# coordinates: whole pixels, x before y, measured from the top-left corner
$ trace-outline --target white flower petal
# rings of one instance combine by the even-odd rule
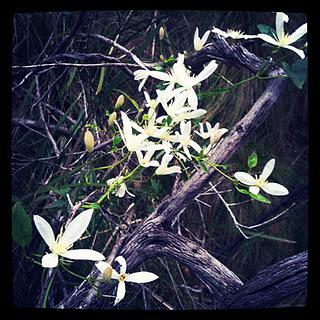
[[[280,184],[276,183],[266,183],[262,188],[262,190],[269,194],[279,196],[283,196],[289,194],[289,190]]]
[[[276,15],[276,31],[278,39],[281,39],[284,35],[284,22],[288,23],[287,22],[289,21],[289,17],[285,14],[282,12],[277,12]]]
[[[107,269],[105,268],[111,267],[111,265],[104,261],[100,261],[95,264],[95,265],[100,272],[103,273],[105,273],[103,272]]]
[[[248,185],[255,185],[256,181],[254,177],[253,177],[249,174],[245,172],[236,172],[234,175],[236,179],[240,181],[242,183]]]
[[[196,151],[199,153],[200,153],[202,148],[194,141],[192,139],[190,142],[190,146]]]
[[[198,105],[198,98],[194,90],[191,88],[192,89],[188,90],[188,94],[187,99],[188,97],[188,103],[192,108],[196,109]]]
[[[54,243],[55,241],[55,237],[52,229],[50,225],[45,219],[40,216],[36,215],[34,215],[33,218],[35,225],[38,231],[43,239],[50,248]]]
[[[229,37],[228,33],[224,31],[219,29],[219,28],[213,26],[213,29],[210,31],[217,34],[223,37]]]
[[[209,62],[204,68],[195,78],[196,83],[199,83],[206,79],[217,69],[218,65],[216,61],[214,60],[213,60]]]
[[[112,269],[111,279],[114,279],[118,280],[120,275],[116,270]]]
[[[76,260],[84,260],[97,261],[104,260],[105,258],[102,254],[94,250],[88,249],[76,249],[72,250],[69,250],[62,254],[60,255],[62,256],[69,259]]]
[[[142,271],[140,272],[133,273],[128,275],[126,279],[127,282],[140,283],[145,283],[153,281],[159,278],[156,274],[149,272]]]
[[[297,48],[291,45],[286,45],[288,46],[284,46],[284,48],[294,51],[297,55],[298,54],[301,59],[304,59],[305,58],[305,54],[303,50]]]
[[[279,46],[279,42],[272,37],[266,34],[258,34],[258,37],[264,41],[276,46]]]
[[[71,245],[80,238],[87,228],[90,222],[94,209],[87,209],[79,214],[79,215],[70,222],[62,236],[60,242],[66,247],[70,246]]]
[[[126,290],[125,286],[125,282],[124,281],[120,281],[118,284],[117,292],[116,294],[116,298],[114,304],[114,306],[120,302],[125,296]]]
[[[274,169],[275,163],[275,159],[272,159],[268,161],[265,166],[259,178],[263,180],[264,181],[266,181],[273,171]]]
[[[170,75],[164,72],[158,71],[150,71],[150,76],[152,77],[160,80],[165,81],[171,82],[173,79],[174,78]]]
[[[57,266],[58,264],[58,255],[54,254],[55,253],[51,253],[49,254],[45,254],[42,258],[42,267],[47,268],[53,268]]]
[[[118,262],[120,266],[120,274],[122,274],[126,273],[127,266],[125,258],[122,256],[118,256],[114,261]]]
[[[124,197],[126,191],[126,187],[124,183],[122,183],[115,194],[116,196],[120,198]]]
[[[201,39],[202,44],[203,46],[206,42],[209,36],[211,31],[209,29],[208,32],[207,30]]]
[[[250,186],[249,189],[250,192],[254,194],[258,194],[260,190],[260,187],[256,186]]]
[[[306,23],[302,25],[294,32],[288,37],[289,43],[289,44],[293,43],[299,39],[306,33],[307,33],[307,23]]]

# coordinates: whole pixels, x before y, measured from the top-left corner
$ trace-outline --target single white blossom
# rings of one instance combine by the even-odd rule
[[[160,166],[156,169],[155,174],[158,175],[165,175],[175,173],[181,173],[181,168],[178,166],[174,166],[168,167],[169,162],[172,160],[173,157],[174,156],[168,153],[165,153],[162,158]]]
[[[217,34],[225,38],[231,38],[236,40],[241,39],[251,39],[258,38],[258,36],[256,35],[245,35],[243,31],[239,30],[227,29],[227,31],[226,32],[218,28],[213,26],[212,32]]]
[[[160,165],[158,161],[156,160],[151,160],[151,159],[154,154],[156,150],[153,148],[146,151],[145,155],[143,155],[142,151],[136,151],[137,157],[140,165],[144,167],[149,167],[154,166],[152,167],[157,167]]]
[[[112,269],[111,279],[118,280],[118,286],[116,294],[116,298],[114,304],[114,306],[118,304],[125,296],[126,291],[126,287],[125,282],[140,283],[147,283],[155,280],[159,278],[156,274],[149,272],[143,271],[132,273],[126,273],[127,267],[126,261],[123,256],[119,256],[114,260],[120,264],[120,270],[119,274],[116,270]],[[97,263],[96,266],[102,274],[104,271],[111,266],[107,263],[103,261]]]
[[[206,124],[207,131],[204,131],[204,127],[203,123],[200,123],[200,132],[196,131],[195,131],[198,135],[204,139],[206,139],[210,138],[210,144],[213,146],[219,141],[223,134],[224,135],[227,131],[228,133],[228,129],[224,128],[220,128],[219,130],[219,123],[216,123],[214,127],[212,129],[210,122],[206,122],[205,126]]]
[[[199,153],[201,152],[201,148],[196,142],[191,139],[191,121],[186,122],[188,123],[182,122],[180,122],[180,134],[179,132],[175,132],[175,133],[177,137],[177,142],[179,142],[177,149],[183,148],[184,152],[191,161],[191,156],[188,148],[189,146]]]
[[[258,34],[259,38],[273,45],[291,50],[298,54],[301,59],[304,59],[305,57],[303,50],[297,48],[291,45],[291,44],[295,42],[303,36],[307,31],[307,23],[302,25],[291,34],[285,34],[284,29],[284,22],[289,22],[289,17],[285,13],[281,12],[276,12],[276,34],[273,34],[273,37],[266,34]]]
[[[194,38],[194,47],[195,51],[198,51],[202,49],[202,48],[205,44],[210,34],[210,30],[206,31],[202,38],[199,37],[199,30],[197,26],[195,31]]]
[[[129,192],[126,186],[125,182],[122,181],[122,177],[120,176],[113,178],[107,180],[107,184],[110,186],[114,185],[115,186],[115,190],[112,193],[116,195],[117,197],[121,198],[126,194],[124,193],[128,193],[130,196],[135,197],[135,195]]]
[[[249,191],[254,194],[259,194],[260,188],[267,193],[273,195],[279,196],[283,196],[289,194],[289,190],[280,184],[266,181],[274,169],[275,163],[275,159],[270,159],[266,164],[259,178],[257,176],[253,177],[249,174],[245,172],[237,172],[234,174],[235,178],[245,185],[249,185]]]
[[[81,213],[69,223],[64,232],[61,231],[55,239],[54,233],[49,223],[45,219],[38,215],[34,215],[33,218],[36,227],[41,236],[49,247],[51,253],[45,254],[42,258],[42,267],[47,268],[55,268],[58,264],[58,257],[61,256],[69,259],[78,260],[88,260],[95,261],[104,260],[105,258],[102,254],[94,250],[88,249],[78,249],[70,250],[74,243],[80,238],[87,228],[90,222],[94,209],[88,209]]]
[[[121,111],[121,115],[123,126],[123,131],[120,127],[117,121],[115,120],[116,126],[117,124],[122,139],[127,149],[132,152],[141,149],[143,146],[143,142],[147,139],[148,135],[143,133],[137,135],[133,134],[132,128],[133,130],[132,123],[133,123],[124,112]]]

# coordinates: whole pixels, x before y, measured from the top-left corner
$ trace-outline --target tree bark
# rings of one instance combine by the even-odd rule
[[[293,295],[306,290],[307,284],[307,275],[308,253],[309,252],[306,251],[283,260],[263,270],[255,277],[249,281],[236,293],[228,297],[225,302],[225,307],[231,309],[239,309],[244,308],[248,309],[253,308],[266,308],[275,306]]]

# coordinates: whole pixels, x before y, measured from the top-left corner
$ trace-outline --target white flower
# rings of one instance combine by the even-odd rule
[[[188,148],[190,146],[196,151],[199,153],[201,152],[201,148],[196,142],[191,139],[191,121],[186,122],[188,123],[180,122],[180,134],[179,132],[175,132],[175,133],[177,137],[177,142],[179,142],[180,143],[177,149],[183,148],[184,152],[191,161],[191,156],[189,151]]]
[[[189,105],[194,108],[197,108],[198,103],[198,99],[193,87],[200,83],[206,79],[215,71],[218,66],[215,60],[210,61],[199,74],[195,76],[190,76],[191,72],[185,67],[184,62],[184,55],[179,53],[177,61],[173,66],[170,74],[164,72],[156,71],[150,71],[149,75],[155,78],[160,80],[165,81],[172,85],[176,83],[183,87],[186,92]]]
[[[140,92],[146,81],[150,74],[150,70],[146,69],[138,69],[140,70],[136,70],[133,74],[134,74],[134,80],[140,81],[141,80],[142,80],[140,84],[139,83],[138,91]]]
[[[201,50],[202,48],[205,44],[210,34],[210,30],[206,31],[202,38],[199,37],[199,30],[197,26],[195,31],[194,38],[194,49],[197,51]]]
[[[275,164],[275,159],[270,159],[266,164],[259,178],[257,176],[253,177],[249,174],[245,172],[236,172],[233,176],[242,183],[250,186],[249,191],[254,194],[259,194],[260,188],[267,193],[272,195],[281,196],[289,194],[289,190],[280,184],[276,183],[268,182],[267,179],[271,174],[274,168]]]
[[[135,195],[131,193],[127,190],[126,184],[122,181],[122,177],[120,176],[113,178],[107,180],[107,184],[110,186],[114,186],[115,188],[115,189],[112,193],[116,195],[117,197],[121,198],[125,195],[126,191],[130,196],[135,197]]]
[[[214,127],[212,128],[210,123],[208,122],[205,123],[207,130],[205,133],[204,128],[204,127],[202,123],[200,123],[200,132],[196,131],[195,132],[204,139],[206,139],[210,138],[210,143],[212,146],[216,144],[222,136],[223,135],[227,132],[228,132],[228,129],[224,128],[220,128],[219,130],[219,123],[216,123]]]
[[[158,175],[165,175],[175,173],[181,173],[181,168],[178,166],[174,166],[168,167],[169,162],[172,160],[173,156],[168,153],[165,153],[162,158],[160,166],[156,169],[155,174]]]
[[[289,17],[285,13],[281,12],[276,12],[276,36],[274,33],[272,37],[266,34],[258,34],[259,38],[267,42],[276,46],[288,49],[293,51],[300,56],[301,59],[304,59],[305,55],[303,50],[297,48],[291,45],[291,44],[295,42],[303,36],[307,31],[307,23],[302,25],[294,32],[290,35],[284,33],[284,22],[289,22]]]
[[[112,270],[111,279],[118,280],[118,285],[115,302],[114,301],[114,306],[120,302],[125,296],[126,290],[125,282],[140,283],[145,283],[153,281],[159,278],[156,274],[149,272],[144,271],[132,273],[126,273],[127,266],[126,261],[123,256],[119,256],[115,259],[120,265],[120,273],[113,269]],[[96,264],[96,266],[102,274],[110,265],[103,261]]]
[[[148,135],[144,134],[135,135],[132,131],[132,122],[125,113],[121,111],[121,116],[123,125],[123,129],[122,131],[117,121],[115,120],[116,126],[117,124],[122,139],[125,144],[125,145],[129,151],[135,151],[141,149],[142,146],[143,148],[143,142],[147,139]]]
[[[168,106],[167,102],[163,101],[161,103],[167,114],[171,117],[172,121],[172,123],[178,123],[182,121],[197,118],[205,114],[207,111],[203,109],[197,109],[193,107],[185,107],[185,102],[187,98],[188,93],[185,91],[175,97],[174,101],[169,105]],[[156,121],[161,122],[164,117],[159,117]]]
[[[224,31],[219,29],[219,28],[213,26],[212,32],[217,34],[225,38],[230,38],[238,40],[239,39],[249,39],[258,38],[258,36],[256,35],[246,35],[240,30],[227,29],[227,32]]]
[[[58,257],[61,256],[69,259],[78,260],[88,260],[95,261],[104,260],[105,258],[102,254],[94,250],[88,249],[79,249],[69,250],[78,239],[80,238],[87,228],[90,222],[94,209],[88,209],[79,214],[76,218],[71,221],[62,234],[62,230],[55,240],[55,238],[53,230],[48,222],[40,216],[34,214],[33,219],[36,227],[41,236],[49,247],[49,248],[52,253],[46,254],[42,257],[42,267],[47,268],[55,268],[58,264]]]
[[[151,159],[155,152],[155,151],[154,147],[153,149],[149,149],[145,154],[143,157],[142,151],[136,151],[137,157],[140,165],[144,167],[148,167],[152,166],[157,167],[160,165],[158,161],[156,160],[151,160]]]

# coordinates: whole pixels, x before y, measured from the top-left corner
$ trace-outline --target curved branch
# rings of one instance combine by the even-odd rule
[[[228,297],[225,302],[226,307],[230,309],[249,308],[266,308],[275,306],[293,295],[306,290],[307,286],[307,274],[308,250],[301,253],[285,259],[263,270],[254,278],[246,283],[238,292]]]

